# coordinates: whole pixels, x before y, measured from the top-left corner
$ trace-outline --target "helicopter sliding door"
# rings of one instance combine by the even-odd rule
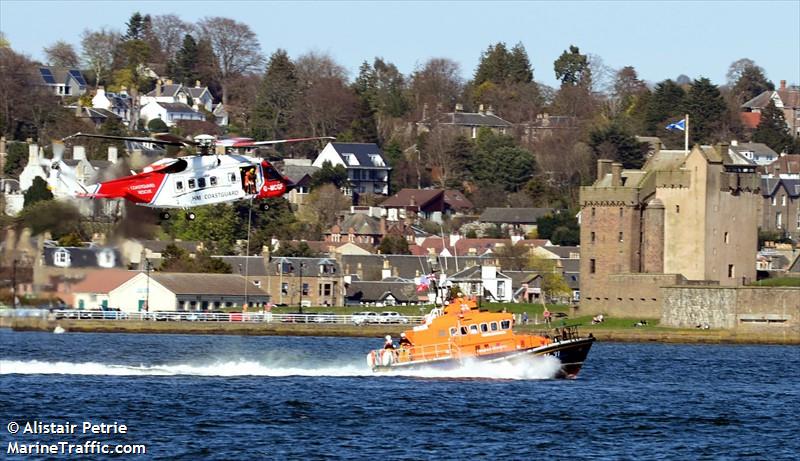
[[[258,173],[257,175],[256,165],[248,165],[240,168],[240,174],[242,182],[242,188],[245,194],[256,194],[258,189],[257,187]]]

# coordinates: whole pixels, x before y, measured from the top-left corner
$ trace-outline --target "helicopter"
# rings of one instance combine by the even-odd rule
[[[255,141],[249,138],[218,139],[210,135],[199,135],[190,140],[167,134],[155,137],[134,137],[76,133],[53,143],[53,158],[47,182],[50,188],[60,194],[72,197],[85,198],[124,199],[141,206],[160,209],[161,220],[171,219],[171,209],[187,209],[186,218],[194,221],[196,214],[188,210],[193,207],[244,200],[263,199],[283,196],[294,187],[293,181],[280,173],[268,160],[233,152],[224,154],[211,152],[218,148],[226,150],[336,138],[327,136],[264,141]],[[83,185],[78,181],[74,170],[63,161],[64,141],[81,137],[107,139],[176,146],[192,146],[197,148],[199,154],[161,159],[130,175],[89,185]],[[262,203],[262,210],[268,206]]]

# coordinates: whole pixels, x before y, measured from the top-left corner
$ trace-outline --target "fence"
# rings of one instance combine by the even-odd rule
[[[168,311],[158,312],[136,312],[132,313],[117,311],[85,310],[54,310],[49,312],[44,310],[45,315],[52,319],[89,320],[184,321],[227,322],[275,323],[348,324],[365,325],[409,324],[413,325],[423,323],[424,317],[420,316],[383,316],[379,314],[368,318],[356,315],[314,314],[305,314],[293,313],[287,314],[259,313],[225,313]]]

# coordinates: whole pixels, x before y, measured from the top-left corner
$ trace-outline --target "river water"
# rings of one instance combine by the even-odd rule
[[[520,367],[472,367],[454,372],[424,373],[410,376],[374,375],[366,368],[365,351],[382,345],[381,339],[293,337],[23,333],[0,329],[0,459],[51,459],[50,455],[8,455],[9,444],[84,443],[90,440],[116,444],[145,444],[147,455],[123,455],[114,459],[362,459],[366,460],[489,459],[541,459],[792,460],[800,458],[800,348],[793,346],[752,346],[595,343],[580,376],[574,380],[551,380],[556,368],[550,360],[540,358]],[[8,423],[78,423],[76,435],[8,434]],[[81,433],[82,422],[126,424],[128,433],[94,435]]]

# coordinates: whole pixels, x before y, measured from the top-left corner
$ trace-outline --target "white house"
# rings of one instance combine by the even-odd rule
[[[384,195],[389,195],[390,172],[391,168],[377,145],[373,143],[345,143],[329,142],[312,163],[316,167],[321,168],[325,162],[329,162],[334,166],[341,165],[346,168],[352,189],[344,192],[349,195],[353,192],[360,193],[370,193]]]
[[[156,272],[141,272],[109,293],[109,304],[125,312],[156,311],[208,311],[231,307],[240,308],[246,303],[254,308],[264,306],[269,300],[269,295],[261,289],[247,283],[245,278],[239,275],[229,274],[179,273]],[[146,308],[149,302],[150,309]]]
[[[205,120],[205,116],[201,113],[196,111],[184,103],[170,103],[164,102],[152,101],[140,109],[140,117],[147,123],[154,119],[160,119],[164,121],[167,126],[174,126],[179,120],[192,120],[201,121]]]
[[[188,94],[188,97],[191,98],[191,104],[192,108],[199,111],[201,108],[208,112],[213,112],[213,98],[208,88],[209,87],[201,86],[199,79],[197,80],[194,87],[183,87]]]
[[[484,265],[482,266],[472,266],[457,273],[450,277],[450,281],[457,285],[462,293],[469,296],[483,296],[488,300],[496,302],[511,302],[513,299],[512,278],[497,270],[497,267],[492,265]]]
[[[125,125],[129,125],[130,119],[131,99],[128,97],[127,90],[123,87],[120,93],[106,92],[103,86],[99,86],[95,95],[92,99],[92,107],[96,109],[102,109],[107,110],[120,117]]]
[[[107,307],[117,307],[110,304],[109,295],[110,291],[118,287],[138,274],[138,272],[118,269],[103,269],[88,272],[85,278],[76,284],[71,286],[72,300],[67,302],[75,308],[80,309],[97,309]]]

